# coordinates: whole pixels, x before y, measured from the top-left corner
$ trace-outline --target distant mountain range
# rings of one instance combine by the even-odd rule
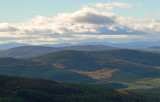
[[[22,46],[13,48],[6,50],[1,50],[0,53],[0,57],[8,57],[23,58],[27,58],[34,57],[49,53],[54,52],[65,50],[70,50],[85,51],[99,51],[110,50],[119,49],[117,48],[116,48],[104,45],[83,45],[79,46],[75,46],[59,47],[54,47],[38,46]]]
[[[118,48],[124,48],[135,49],[146,48],[154,46],[160,46],[160,41],[151,42],[147,41],[149,42],[128,42],[124,43],[116,42],[111,43],[109,42],[90,42],[86,43],[72,44],[68,43],[56,44],[50,44],[46,45],[48,44],[45,45],[41,45],[44,46],[57,47],[72,46],[88,45],[103,45],[110,46]]]
[[[40,46],[24,46],[16,47],[5,50],[0,50],[0,58],[7,57],[22,58],[27,58],[40,56],[48,53],[61,51],[65,50],[69,50],[84,51],[105,51],[110,50],[121,49],[123,48],[119,48],[103,45],[80,45],[78,46],[70,46],[60,47],[56,47]],[[160,53],[160,46],[154,46],[152,47],[139,49],[135,49],[137,50],[149,52]]]
[[[160,46],[160,41],[153,42],[149,42],[150,41],[146,42],[134,42],[122,43],[116,42],[112,43],[106,42],[96,42],[80,43],[76,44],[68,43],[52,44],[43,44],[38,46],[54,47],[59,47],[74,46],[89,45],[103,45],[115,47],[120,48],[124,48],[139,49],[146,48],[154,46]],[[33,45],[22,43],[7,43],[5,44],[1,44],[0,46],[0,50],[5,50],[16,47],[25,46],[35,46]]]

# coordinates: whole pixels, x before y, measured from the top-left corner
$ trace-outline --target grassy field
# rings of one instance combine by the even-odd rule
[[[126,82],[121,82],[122,84],[128,86],[128,88],[124,88],[128,90],[133,89],[149,89],[156,88],[160,88],[160,78],[155,78],[153,79],[145,79],[133,82],[128,83]]]
[[[160,78],[156,78],[152,79],[153,78],[147,78],[149,79],[144,79],[136,81],[130,81],[132,82],[126,81],[127,82],[121,81],[114,81],[107,79],[109,80],[102,79],[102,80],[97,82],[96,85],[103,86],[105,86],[119,89],[128,90],[134,90],[138,91],[141,90],[145,90],[145,92],[148,92],[156,89],[160,90]]]

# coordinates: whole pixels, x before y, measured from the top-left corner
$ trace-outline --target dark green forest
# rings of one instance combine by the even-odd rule
[[[114,89],[105,87],[101,87],[92,85],[79,84],[63,83],[59,83],[54,81],[41,79],[21,78],[17,77],[1,76],[0,77],[0,102],[159,102],[160,100],[159,94],[146,94],[129,92],[121,90]]]

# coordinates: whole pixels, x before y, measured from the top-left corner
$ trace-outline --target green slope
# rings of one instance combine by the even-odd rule
[[[147,52],[138,51],[134,50],[122,49],[118,50],[102,51],[71,51],[62,51],[50,53],[39,57],[34,58],[37,60],[39,60],[48,63],[53,63],[57,61],[70,60],[71,62],[72,58],[74,60],[81,61],[85,60],[84,62],[88,60],[92,59],[92,61],[99,60],[106,61],[104,60],[116,59],[130,62],[134,63],[147,65],[154,66],[160,66],[160,61],[159,63],[160,58],[160,54],[153,53]]]
[[[52,65],[42,64],[44,63],[35,62],[27,60],[18,59],[12,58],[0,58],[0,75],[4,75],[19,76],[25,77],[40,78],[55,80],[59,81],[68,82],[79,82],[83,83],[95,81],[95,80],[85,75],[80,74],[73,72],[61,69],[53,67]]]
[[[101,51],[63,51],[52,53],[51,53],[38,57],[31,59],[34,60],[47,63],[48,64],[58,64],[62,66],[63,66],[64,69],[69,70],[76,70],[91,71],[102,70],[103,68],[112,69],[110,70],[117,69],[119,70],[115,72],[114,72],[112,77],[110,79],[114,80],[118,80],[127,81],[135,80],[143,78],[151,78],[160,77],[160,70],[155,68],[155,66],[160,66],[160,61],[159,63],[160,58],[160,54],[151,53],[138,51],[133,50],[121,49],[121,50]]]
[[[84,52],[90,56],[97,58],[103,59],[114,58],[116,59],[128,61],[136,63],[148,65],[153,66],[159,66],[160,64],[159,59],[160,61],[160,54],[153,53],[149,52],[137,51],[137,50],[121,49],[117,49],[119,50],[104,51],[90,52],[92,53]]]

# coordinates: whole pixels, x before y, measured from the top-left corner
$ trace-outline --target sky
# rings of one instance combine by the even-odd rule
[[[160,0],[131,0],[125,1],[127,0],[0,0],[0,44],[9,43],[25,43],[38,45],[41,44],[48,44],[71,43],[75,43],[98,42],[123,43],[132,42],[159,41],[160,35]]]

